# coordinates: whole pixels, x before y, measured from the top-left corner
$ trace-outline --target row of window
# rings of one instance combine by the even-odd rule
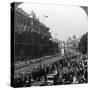
[[[22,14],[22,16],[17,13],[15,15],[15,27],[19,29],[18,30],[23,32],[24,31],[31,31],[39,33],[42,33],[44,35],[49,35],[48,29],[47,28],[40,25],[40,22],[37,21],[31,18],[31,21],[30,18],[27,17],[26,19]],[[17,30],[16,29],[16,31],[17,31]]]

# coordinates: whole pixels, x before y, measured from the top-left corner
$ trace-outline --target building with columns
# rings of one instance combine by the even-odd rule
[[[51,36],[51,33],[49,31],[49,27],[46,26],[46,25],[39,21],[39,18],[37,18],[34,11],[32,11],[32,13],[30,15],[28,14],[20,8],[19,9],[16,5],[14,8],[14,53],[15,57],[19,57],[17,56],[24,57],[22,56],[26,57],[30,57],[34,58],[39,57],[45,55],[52,54],[54,52],[54,48],[58,48],[57,42],[56,44],[54,43],[52,42],[54,41],[50,40]]]

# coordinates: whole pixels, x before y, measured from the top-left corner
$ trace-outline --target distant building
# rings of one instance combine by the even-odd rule
[[[80,39],[79,37],[78,39],[75,35],[71,38],[70,36],[67,41],[60,41],[59,44],[59,52],[62,54],[60,55],[70,54],[68,53],[73,53],[77,52],[77,49],[79,45],[78,43]]]
[[[70,53],[71,52],[72,53],[76,51],[77,51],[78,43],[80,39],[78,38],[76,38],[75,34],[72,38],[67,40],[65,44],[66,46],[65,45],[67,54],[69,52]]]

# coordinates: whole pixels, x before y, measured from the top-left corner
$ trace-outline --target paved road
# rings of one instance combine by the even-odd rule
[[[40,65],[40,63],[38,62],[34,64],[30,64],[29,66],[23,67],[19,69],[16,69],[15,72],[15,76],[22,72],[32,72],[32,71],[35,67],[39,67]],[[41,62],[42,65],[49,64],[56,61],[60,60],[62,57],[60,56],[56,57],[54,57],[47,59],[46,59],[42,61]]]

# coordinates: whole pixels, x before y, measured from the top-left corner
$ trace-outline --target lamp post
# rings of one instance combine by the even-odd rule
[[[32,59],[33,57],[33,49],[34,51],[33,47],[34,49],[33,44],[33,33],[34,29],[33,24],[33,20],[31,20],[31,24],[32,28],[31,32],[32,36],[31,34],[32,38],[32,43],[31,41],[32,45],[31,43],[32,49]]]
[[[41,46],[40,44],[40,49],[39,54],[42,54],[41,53]],[[40,69],[41,67],[41,56],[40,58]],[[40,56],[41,55],[39,55],[39,56]]]
[[[40,69],[41,67],[41,56],[40,58],[41,50],[41,37],[38,39],[40,40],[38,45],[39,47],[39,52],[38,50],[40,61]],[[41,32],[40,27],[40,23],[39,26],[39,34],[41,33],[40,30]]]

